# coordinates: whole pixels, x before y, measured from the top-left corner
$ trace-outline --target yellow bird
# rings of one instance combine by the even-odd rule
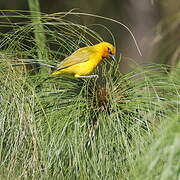
[[[99,76],[97,75],[90,75],[97,66],[104,58],[108,58],[110,57],[114,59],[115,54],[116,50],[114,46],[111,44],[107,42],[102,42],[93,46],[89,46],[81,48],[77,50],[69,56],[62,61],[58,66],[55,72],[52,73],[52,75],[70,74],[74,76],[76,78],[97,77]]]

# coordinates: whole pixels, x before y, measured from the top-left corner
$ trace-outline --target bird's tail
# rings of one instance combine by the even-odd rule
[[[54,70],[58,68],[54,65],[48,64],[43,63],[43,60],[28,59],[17,59],[19,60],[15,60],[15,63],[11,65],[14,67],[28,65],[34,65],[32,64],[36,65],[36,64],[41,66],[45,66],[50,68]]]

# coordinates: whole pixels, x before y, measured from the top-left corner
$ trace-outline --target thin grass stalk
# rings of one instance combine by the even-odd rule
[[[31,17],[32,22],[34,25],[34,30],[35,40],[37,45],[37,49],[38,59],[47,59],[46,47],[45,42],[46,44],[46,40],[45,33],[43,25],[41,21],[41,17],[39,1],[37,0],[28,0],[29,8],[30,9],[32,18]],[[43,66],[42,68],[44,68]]]

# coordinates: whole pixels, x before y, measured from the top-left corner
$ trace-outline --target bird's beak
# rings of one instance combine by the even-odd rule
[[[115,59],[115,55],[109,54],[109,58],[110,56],[114,61]]]

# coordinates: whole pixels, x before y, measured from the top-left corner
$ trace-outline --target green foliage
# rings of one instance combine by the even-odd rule
[[[170,179],[174,180],[179,179],[179,170],[180,168],[179,163],[180,149],[179,151],[180,137],[180,128],[179,124],[180,116],[178,115],[173,115],[169,117],[160,125],[160,132],[154,134],[156,135],[156,136],[151,143],[151,144],[148,145],[147,150],[142,159],[138,161],[138,165],[135,170],[136,170],[136,172],[132,174],[134,175],[134,179],[141,180],[152,179],[157,180],[161,179],[166,180]]]
[[[153,136],[155,131],[159,131],[160,124],[172,113],[176,116],[179,112],[179,93],[180,87],[179,80],[175,78],[169,78],[169,67],[164,65],[154,65],[143,67],[138,67],[131,72],[123,75],[119,71],[118,67],[120,59],[115,62],[105,61],[96,73],[100,76],[98,79],[87,79],[83,80],[65,76],[53,78],[47,73],[38,73],[38,64],[56,64],[59,59],[66,56],[83,45],[88,45],[103,39],[93,30],[81,25],[70,22],[64,14],[44,15],[41,16],[45,34],[47,38],[46,43],[48,59],[39,59],[36,46],[36,41],[33,35],[33,24],[29,21],[31,16],[23,13],[24,16],[18,12],[8,12],[12,15],[2,15],[2,17],[15,18],[21,18],[27,20],[18,24],[8,23],[6,24],[10,31],[1,35],[3,51],[1,51],[0,82],[0,157],[1,161],[0,172],[0,177],[4,179],[101,179],[131,179],[130,170],[134,170],[136,160],[144,153],[147,148],[148,144],[152,142]],[[165,144],[169,142],[164,138],[161,142]],[[157,151],[161,152],[161,145]],[[12,68],[12,64],[17,66]],[[2,28],[5,25],[1,23]]]

